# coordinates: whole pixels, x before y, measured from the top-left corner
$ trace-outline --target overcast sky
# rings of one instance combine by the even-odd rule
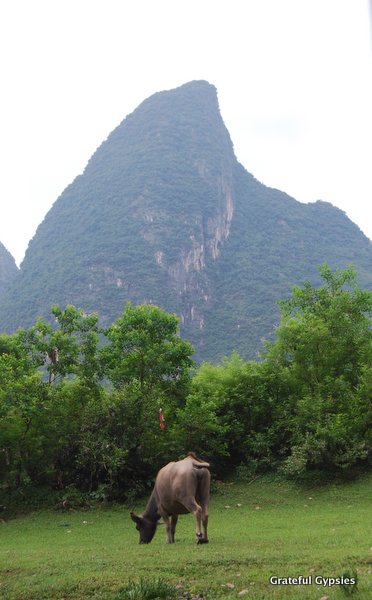
[[[324,199],[343,210],[372,239],[372,52],[369,1],[362,0],[3,0],[0,5],[1,98],[0,103],[0,191],[1,205],[0,240],[20,263],[29,242],[46,213],[64,189],[84,168],[90,156],[115,127],[145,99],[155,92],[176,87],[191,80],[204,79],[216,85],[222,117],[230,133],[238,160],[261,182],[284,191],[303,203]]]

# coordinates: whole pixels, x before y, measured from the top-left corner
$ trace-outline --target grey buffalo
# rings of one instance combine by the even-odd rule
[[[208,543],[207,527],[208,523],[208,508],[210,489],[210,480],[209,463],[201,461],[194,453],[189,453],[187,457],[182,460],[169,463],[158,472],[153,490],[143,513],[139,516],[131,512],[130,516],[136,524],[136,528],[140,534],[140,543],[149,543],[154,536],[159,519],[163,518],[166,527],[167,543],[174,543],[175,532],[178,516],[182,514],[191,513],[195,515],[196,523],[196,538],[197,544]]]

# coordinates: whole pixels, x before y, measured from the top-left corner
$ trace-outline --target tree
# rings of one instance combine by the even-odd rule
[[[266,470],[273,467],[278,461],[284,441],[281,427],[275,427],[275,422],[282,418],[283,410],[278,410],[278,398],[286,397],[281,377],[271,364],[265,362],[243,361],[236,353],[218,365],[203,363],[193,377],[185,406],[179,409],[175,434],[184,451],[194,449],[212,459],[214,470],[219,476],[223,476],[234,467],[241,466],[245,476],[251,476],[258,470]]]
[[[105,333],[109,343],[101,348],[101,358],[106,378],[110,381],[116,392],[120,392],[127,411],[136,422],[131,441],[129,461],[139,470],[146,464],[153,465],[158,460],[166,460],[166,445],[171,443],[168,434],[169,426],[174,420],[177,407],[183,405],[190,378],[190,371],[193,366],[192,358],[193,348],[190,343],[179,336],[179,320],[176,315],[170,314],[156,306],[148,304],[137,306],[127,303],[121,317],[112,323]],[[166,420],[166,431],[164,436],[159,427],[159,408],[163,408]]]
[[[319,270],[324,284],[317,289],[307,282],[301,287],[294,287],[292,297],[280,303],[282,315],[275,342],[268,348],[266,359],[269,363],[280,367],[282,375],[289,384],[289,396],[283,400],[291,414],[286,426],[291,432],[291,454],[285,466],[288,472],[299,473],[311,468],[350,470],[354,466],[368,459],[372,450],[367,435],[370,411],[364,390],[371,372],[372,360],[372,331],[371,326],[372,292],[360,288],[357,283],[355,270],[351,267],[333,272],[325,263]]]
[[[18,335],[23,347],[23,352],[35,367],[47,372],[49,383],[61,381],[68,376],[78,376],[89,387],[97,385],[101,376],[98,352],[98,346],[100,330],[98,326],[98,315],[94,313],[86,315],[82,309],[78,309],[72,305],[67,305],[63,310],[57,305],[53,305],[51,311],[54,317],[54,323],[50,324],[41,319],[36,320],[36,324],[27,329],[20,329]]]
[[[8,337],[0,355],[0,479],[4,482],[6,489],[10,492],[29,479],[36,470],[41,473],[45,464],[43,460],[45,436],[36,433],[47,416],[49,401],[48,387],[34,367],[23,347],[21,334],[14,334]]]
[[[7,490],[13,490],[29,483],[36,485],[42,481],[54,482],[56,478],[62,481],[63,471],[72,473],[71,458],[76,452],[81,417],[87,404],[100,395],[99,374],[99,364],[97,352],[98,336],[97,315],[86,315],[72,306],[68,306],[63,310],[55,306],[51,308],[56,321],[52,325],[40,319],[29,329],[20,329],[11,336],[0,335],[0,471]]]
[[[169,391],[182,384],[189,374],[189,370],[193,364],[191,358],[193,351],[191,344],[179,337],[179,320],[176,315],[170,314],[156,306],[150,305],[142,305],[134,307],[128,302],[121,318],[117,319],[105,332],[110,344],[102,348],[102,356],[106,371],[115,388],[119,389],[130,383],[137,382],[142,395],[147,396],[156,388]]]

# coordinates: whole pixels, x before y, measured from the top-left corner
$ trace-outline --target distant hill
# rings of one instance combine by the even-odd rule
[[[0,241],[0,298],[4,293],[14,279],[17,275],[18,271],[14,258]]]
[[[103,323],[109,323],[120,315],[127,300],[136,303],[150,302],[181,315],[181,333],[197,347],[196,358],[217,360],[235,350],[245,357],[255,356],[261,345],[261,338],[270,336],[278,319],[276,300],[290,295],[292,284],[318,280],[317,266],[326,260],[333,267],[344,267],[352,262],[357,268],[361,284],[372,286],[372,244],[343,212],[326,202],[302,204],[282,192],[262,185],[237,162],[229,134],[220,115],[215,87],[204,81],[193,81],[173,90],[156,93],[146,100],[115,129],[92,156],[85,169],[61,195],[47,214],[30,243],[18,276],[0,302],[0,330],[13,331],[20,325],[30,326],[38,315],[48,316],[53,302],[64,306],[69,302],[88,311],[98,311]]]

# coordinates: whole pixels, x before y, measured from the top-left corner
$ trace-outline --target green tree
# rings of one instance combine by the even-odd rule
[[[0,343],[0,473],[4,488],[11,491],[26,485],[38,485],[42,482],[62,486],[64,481],[73,476],[73,458],[77,453],[79,425],[83,408],[95,397],[100,395],[99,364],[97,352],[98,330],[96,315],[86,315],[72,306],[67,306],[64,311],[55,305],[52,309],[55,320],[53,326],[39,319],[30,329],[20,329],[11,336],[1,335]],[[71,392],[67,383],[74,378],[76,383]],[[49,359],[54,350],[57,356],[55,360]]]
[[[147,396],[156,388],[170,392],[184,383],[188,378],[192,362],[193,348],[189,342],[179,337],[179,320],[176,315],[170,314],[154,305],[146,305],[134,306],[128,302],[121,317],[115,321],[105,332],[109,342],[102,350],[102,356],[106,369],[106,373],[116,389],[119,389],[130,383],[137,382],[142,395]]]
[[[285,466],[288,472],[299,473],[311,468],[348,470],[369,458],[371,448],[367,433],[370,426],[370,405],[365,392],[372,365],[372,331],[371,326],[372,292],[360,288],[357,283],[355,270],[351,267],[333,272],[325,263],[319,268],[324,284],[317,289],[306,282],[303,287],[295,287],[291,298],[280,303],[282,315],[275,342],[269,347],[265,361],[281,369],[281,377],[289,383],[289,394],[283,401],[288,416],[286,430],[292,432],[290,436],[291,454]]]
[[[53,325],[41,319],[36,320],[36,324],[27,329],[20,329],[18,335],[23,347],[23,351],[35,368],[39,368],[47,372],[49,382],[58,382],[69,376],[78,376],[90,387],[97,385],[101,376],[98,348],[100,330],[98,326],[98,315],[94,313],[86,315],[82,309],[78,309],[72,305],[67,305],[64,310],[54,304],[51,309],[54,319]]]
[[[120,393],[122,409],[132,421],[128,426],[132,433],[129,445],[128,468],[147,477],[153,468],[171,457],[174,441],[169,433],[174,423],[177,407],[183,406],[190,379],[190,372],[193,365],[192,359],[193,349],[190,343],[179,336],[179,320],[176,315],[170,314],[154,305],[147,305],[134,306],[128,303],[122,315],[104,332],[109,342],[101,348],[101,358],[106,378],[112,385],[115,392]],[[162,432],[159,427],[159,408],[163,408],[166,420],[166,431]]]
[[[178,426],[175,433],[184,451],[193,449],[211,458],[217,475],[223,475],[232,468],[242,465],[245,474],[250,476],[257,470],[267,469],[274,466],[283,444],[283,436],[281,428],[274,428],[274,421],[277,417],[278,397],[286,397],[280,375],[266,362],[243,361],[238,355],[234,354],[219,365],[203,363],[193,378],[184,408],[178,410]]]
[[[0,354],[0,472],[2,483],[10,491],[20,486],[27,481],[38,471],[40,475],[43,470],[39,462],[43,455],[44,444],[45,438],[37,434],[38,426],[47,418],[49,402],[48,387],[34,367],[23,347],[20,335],[15,334],[8,337],[6,350]]]

